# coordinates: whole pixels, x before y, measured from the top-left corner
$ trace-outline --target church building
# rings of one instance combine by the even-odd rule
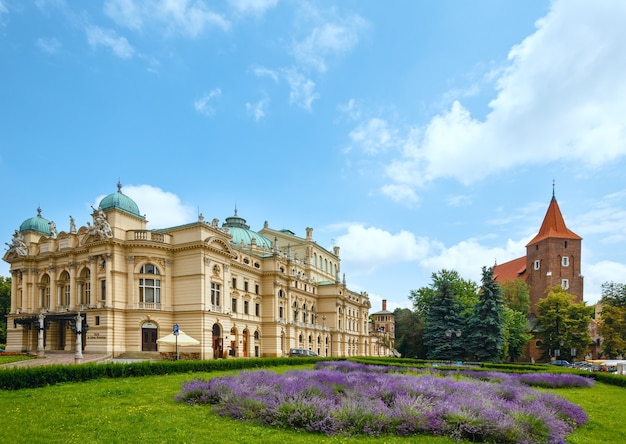
[[[370,333],[368,314],[370,303],[368,293],[351,291],[341,275],[340,249],[326,250],[314,241],[312,228],[306,228],[306,237],[299,237],[293,231],[272,228],[266,221],[261,231],[254,232],[236,212],[220,225],[218,220],[207,221],[200,215],[197,221],[174,227],[150,230],[136,203],[123,192],[119,183],[118,190],[102,199],[91,215],[92,221],[78,228],[70,215],[69,227],[57,231],[57,224],[44,218],[39,208],[36,216],[26,219],[15,233],[4,258],[10,265],[12,284],[6,350],[44,353],[54,351],[106,353],[114,357],[126,354],[171,354],[174,347],[157,341],[173,331],[175,325],[199,344],[183,347],[187,355],[203,359],[231,357],[265,357],[288,356],[290,348],[305,348],[324,356],[371,355],[378,337]]]
[[[553,191],[553,195],[539,231],[526,246],[526,255],[499,265],[494,265],[494,277],[497,282],[503,282],[516,279],[521,279],[528,283],[530,288],[530,322],[532,327],[537,314],[537,306],[540,300],[546,297],[550,288],[559,285],[563,287],[567,292],[575,297],[574,302],[579,303],[583,301],[583,287],[584,279],[581,273],[581,250],[582,238],[569,229],[566,225]],[[536,359],[539,355],[536,344],[531,344],[528,358],[532,357]]]

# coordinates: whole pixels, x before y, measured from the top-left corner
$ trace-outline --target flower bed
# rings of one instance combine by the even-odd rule
[[[479,379],[457,373],[449,376],[426,373],[420,375],[401,373],[393,369],[344,361],[319,363],[316,370],[289,371],[281,375],[265,370],[242,372],[234,376],[188,381],[176,397],[177,401],[193,404],[209,404],[220,414],[273,426],[287,427],[330,435],[370,435],[393,434],[404,436],[419,434],[445,435],[458,439],[504,443],[564,443],[565,436],[588,419],[581,408],[554,394],[537,391],[524,383],[520,375],[492,374],[487,381],[484,371]]]

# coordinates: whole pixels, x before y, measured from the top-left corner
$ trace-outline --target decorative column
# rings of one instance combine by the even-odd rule
[[[44,357],[45,355],[44,344],[44,332],[45,328],[44,321],[44,316],[41,312],[38,318],[38,335],[37,356],[40,357]]]
[[[75,363],[78,364],[83,362],[82,345],[82,317],[80,311],[79,311],[76,317],[76,344]]]

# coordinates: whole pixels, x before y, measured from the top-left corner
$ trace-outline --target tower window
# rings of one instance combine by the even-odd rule
[[[566,239],[564,242],[564,248],[567,248],[568,245],[568,241]]]
[[[534,263],[534,270],[539,270],[540,268],[540,260],[535,260]]]
[[[567,279],[563,279],[562,282],[562,288],[566,290],[569,289],[569,280]]]
[[[567,256],[563,256],[565,257],[562,257],[562,266],[565,267],[569,266],[569,258]]]

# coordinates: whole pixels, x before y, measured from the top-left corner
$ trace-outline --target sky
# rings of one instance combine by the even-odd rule
[[[311,1],[255,0],[116,0],[96,1],[42,0],[0,0],[0,186],[3,191],[0,236],[7,243],[19,225],[42,209],[42,216],[55,222],[59,231],[69,231],[69,215],[84,226],[102,197],[116,191],[119,180],[154,229],[194,222],[201,212],[206,220],[224,220],[236,211],[258,232],[266,220],[272,229],[289,229],[303,238],[311,226],[314,240],[324,248],[340,247],[341,269],[350,290],[367,292],[375,312],[386,298],[388,309],[411,306],[409,292],[431,284],[434,271],[455,269],[464,278],[480,282],[481,268],[525,255],[525,245],[538,231],[554,191],[568,228],[583,238],[584,300],[591,305],[599,299],[603,282],[626,281],[626,2],[573,0],[559,1],[455,0],[382,2],[378,0]],[[0,260],[0,275],[9,276],[9,265]]]

